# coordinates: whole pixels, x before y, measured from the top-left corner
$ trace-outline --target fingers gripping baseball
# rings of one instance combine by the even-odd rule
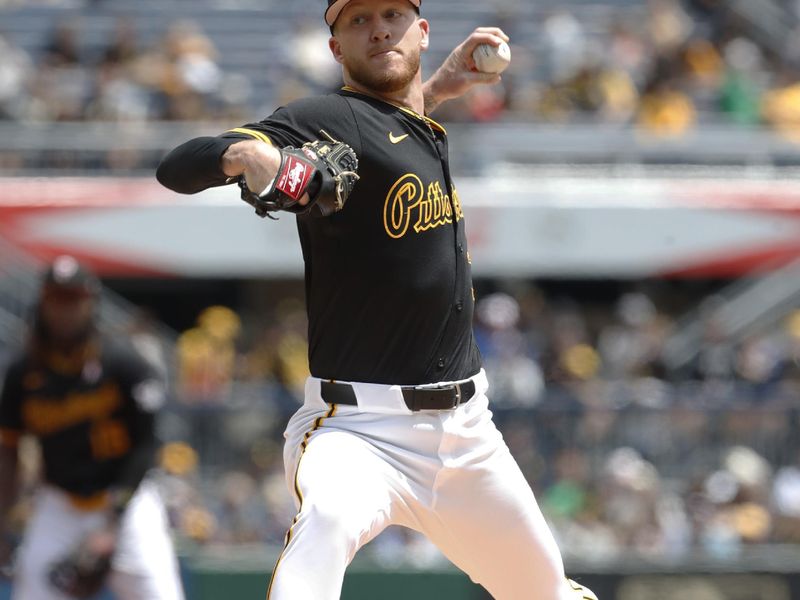
[[[508,42],[509,38],[501,29],[494,27],[478,27],[460,45],[455,48],[435,74],[433,78],[437,95],[441,101],[461,96],[474,86],[480,84],[497,84],[501,79],[498,73],[481,72],[472,55],[479,46],[486,45],[496,48]]]
[[[480,72],[473,56],[476,49],[482,45],[488,45],[497,48],[509,42],[510,38],[501,29],[494,27],[478,27],[459,47],[463,52],[466,66],[473,72]]]

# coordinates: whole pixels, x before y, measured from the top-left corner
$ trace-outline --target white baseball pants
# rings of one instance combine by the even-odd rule
[[[123,516],[118,543],[108,584],[117,599],[122,600],[184,600],[178,567],[168,529],[165,509],[155,485],[146,481],[141,484]],[[99,511],[83,511],[74,507],[64,492],[46,485],[38,493],[32,518],[28,526],[17,558],[11,600],[71,600],[50,586],[49,572],[53,564],[70,552],[81,539],[104,523],[104,514]]]
[[[401,525],[422,532],[454,563],[498,600],[577,600],[594,597],[566,580],[560,553],[529,486],[493,422],[486,395],[488,384],[484,371],[474,377],[477,392],[470,401],[452,410],[411,412],[405,404],[398,386],[352,383],[359,406],[325,404],[320,394],[320,379],[308,378],[304,406],[291,418],[286,431],[285,459],[287,482],[299,509],[287,536],[287,544],[276,565],[267,596],[269,600],[334,600],[340,597],[345,570],[357,551],[389,525]]]

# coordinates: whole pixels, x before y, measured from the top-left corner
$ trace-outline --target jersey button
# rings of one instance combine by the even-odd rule
[[[445,365],[445,359],[442,357],[440,357],[438,361],[437,366],[439,369],[443,369]]]
[[[459,312],[459,313],[463,311],[463,303],[459,302],[455,305],[455,307],[457,312]]]
[[[459,243],[457,247],[458,249],[459,254],[463,254],[464,252],[464,247],[462,243]]]

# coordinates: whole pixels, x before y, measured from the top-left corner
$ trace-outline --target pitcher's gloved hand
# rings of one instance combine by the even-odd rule
[[[318,140],[306,143],[299,149],[290,146],[279,150],[281,155],[281,162],[275,179],[262,191],[254,191],[248,187],[244,176],[239,177],[242,199],[254,206],[258,215],[263,217],[272,212],[283,211],[320,217],[328,216],[342,209],[357,180],[358,158],[351,147],[330,137],[326,132],[321,131],[329,140]],[[307,192],[310,201],[304,205],[299,202]]]

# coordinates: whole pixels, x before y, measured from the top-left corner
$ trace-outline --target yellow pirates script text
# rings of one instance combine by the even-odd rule
[[[416,174],[406,174],[393,185],[386,198],[384,209],[384,224],[387,234],[394,239],[399,239],[406,235],[410,225],[416,234],[451,223],[455,212],[456,222],[464,218],[457,192],[454,189],[452,201],[448,195],[444,193],[438,181],[428,184],[427,189]]]

